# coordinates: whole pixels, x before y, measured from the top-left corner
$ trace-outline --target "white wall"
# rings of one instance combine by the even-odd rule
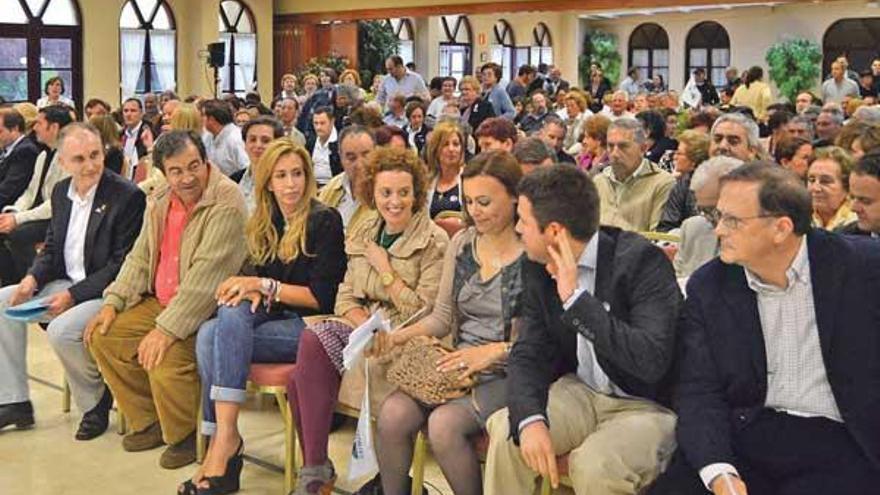
[[[582,28],[597,28],[617,35],[622,61],[622,69],[629,65],[627,45],[630,35],[638,25],[647,22],[654,22],[666,29],[670,44],[670,76],[669,87],[680,90],[685,84],[685,42],[688,31],[702,21],[711,20],[719,23],[727,29],[731,46],[731,64],[742,71],[753,65],[759,65],[767,69],[765,54],[768,48],[778,41],[793,38],[805,38],[813,40],[821,46],[823,37],[828,27],[839,19],[865,17],[880,17],[880,8],[865,7],[865,1],[845,1],[819,4],[802,3],[772,7],[749,7],[684,14],[667,14],[627,16],[612,20],[595,21],[591,20],[581,22]]]

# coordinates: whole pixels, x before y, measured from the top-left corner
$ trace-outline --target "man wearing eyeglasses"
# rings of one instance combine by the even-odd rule
[[[202,322],[208,319],[216,309],[214,292],[221,281],[238,272],[246,256],[244,239],[245,203],[238,186],[209,161],[202,140],[193,132],[173,130],[159,138],[153,150],[154,163],[165,175],[167,184],[152,194],[145,213],[141,232],[115,279],[105,291],[102,308],[86,327],[84,338],[133,432],[123,438],[123,448],[130,452],[148,450],[167,444],[159,463],[164,469],[175,469],[194,462],[196,418],[199,398],[199,377],[196,369],[195,334]]]
[[[673,262],[677,278],[687,278],[701,266],[718,255],[718,241],[714,231],[718,222],[717,206],[721,177],[743,164],[742,160],[725,156],[716,156],[702,163],[694,172],[689,185],[695,200],[697,215],[684,220],[679,231],[680,240]]]
[[[650,494],[703,494],[707,488],[716,495],[813,494],[858,495],[875,492],[880,468],[880,422],[877,418],[880,401],[880,316],[875,307],[880,284],[880,250],[868,239],[834,234],[811,228],[811,198],[798,177],[772,163],[751,163],[722,177],[715,232],[720,240],[720,256],[695,272],[687,285],[688,294],[679,328],[679,377],[674,402],[679,418],[677,430],[679,452]]]

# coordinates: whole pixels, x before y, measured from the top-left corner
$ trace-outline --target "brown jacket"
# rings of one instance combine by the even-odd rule
[[[202,323],[210,317],[216,309],[214,294],[218,285],[228,277],[238,273],[247,255],[244,230],[246,211],[243,198],[236,184],[225,176],[215,166],[211,166],[209,180],[201,199],[191,213],[181,238],[179,269],[179,286],[176,294],[169,304],[156,319],[156,326],[161,330],[180,339],[185,339],[194,334]],[[104,304],[113,306],[119,312],[137,305],[146,295],[155,295],[155,276],[166,217],[170,203],[171,193],[167,184],[161,184],[149,198],[141,232],[115,280],[104,292]]]
[[[424,209],[416,213],[399,240],[388,249],[391,266],[406,286],[399,295],[404,305],[396,308],[380,280],[380,275],[369,263],[365,255],[368,242],[376,240],[383,223],[380,216],[365,219],[350,232],[346,241],[346,253],[349,259],[345,277],[339,288],[334,312],[340,316],[357,307],[364,307],[371,313],[381,308],[394,327],[398,326],[424,307],[429,311],[437,294],[448,238],[446,232],[432,222]]]

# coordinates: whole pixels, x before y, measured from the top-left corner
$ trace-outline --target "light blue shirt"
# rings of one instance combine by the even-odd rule
[[[577,339],[577,351],[578,363],[577,374],[578,378],[594,391],[608,395],[613,395],[619,397],[631,397],[613,383],[601,367],[596,356],[595,350],[592,342],[578,332]],[[598,252],[599,236],[598,231],[590,240],[583,250],[578,260],[578,282],[576,290],[563,304],[563,309],[567,312],[586,291],[592,295],[595,291],[596,276],[598,265]],[[534,415],[526,418],[520,422],[519,431],[529,424],[538,421],[546,421],[545,415]],[[606,311],[611,310],[606,304]]]

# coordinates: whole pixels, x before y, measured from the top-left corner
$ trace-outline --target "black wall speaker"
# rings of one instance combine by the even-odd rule
[[[218,68],[223,67],[225,63],[225,42],[216,42],[208,44],[209,58],[208,62],[211,67]]]

